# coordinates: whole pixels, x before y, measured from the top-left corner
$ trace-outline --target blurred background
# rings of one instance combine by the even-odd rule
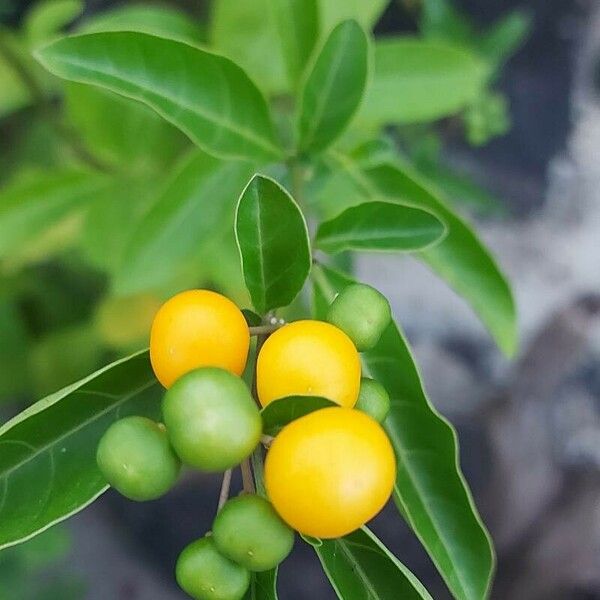
[[[422,174],[436,184],[459,210],[473,219],[515,287],[523,349],[514,362],[504,359],[464,303],[415,261],[382,256],[357,261],[358,276],[387,293],[415,348],[432,401],[459,429],[462,466],[497,546],[498,568],[492,597],[504,600],[600,600],[600,3],[596,0],[451,0],[372,1],[376,36],[404,33],[443,39],[481,53],[494,65],[494,76],[477,101],[449,119],[395,130],[393,141]],[[24,406],[145,344],[149,324],[159,303],[184,284],[215,287],[248,306],[230,236],[217,227],[199,248],[197,257],[161,283],[125,296],[114,294],[109,281],[133,227],[191,145],[184,136],[141,106],[89,87],[61,82],[42,71],[31,57],[31,50],[61,31],[140,27],[155,32],[181,31],[200,43],[207,41],[237,60],[241,44],[257,44],[255,22],[228,23],[226,6],[234,0],[134,4],[96,0],[52,9],[50,1],[0,0],[0,418],[3,422]],[[25,544],[0,552],[0,600],[174,600],[184,598],[173,583],[173,566],[180,549],[211,526],[220,479],[193,474],[162,500],[136,505],[110,492],[79,515]],[[438,599],[450,597],[429,559],[392,510],[386,510],[374,521],[374,530]],[[280,596],[286,600],[335,597],[309,548],[298,544],[295,557],[280,569]],[[25,205],[26,221],[10,215],[12,206]],[[105,183],[102,173],[119,172],[119,185]]]

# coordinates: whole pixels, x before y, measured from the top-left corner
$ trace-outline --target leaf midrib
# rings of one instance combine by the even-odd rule
[[[440,542],[448,561],[456,575],[457,581],[461,591],[465,598],[475,598],[466,592],[469,587],[465,581],[461,570],[458,565],[453,559],[449,549],[450,545],[445,536],[432,511],[430,509],[426,500],[427,496],[423,491],[418,481],[413,472],[411,463],[407,458],[405,448],[400,446],[396,450],[401,457],[404,471],[408,476],[414,489],[417,493],[416,496],[419,500],[424,512],[428,517],[431,524]],[[407,516],[408,516],[414,531],[418,532],[414,526],[413,511],[406,505],[396,482],[394,486],[394,491],[396,496],[403,507]],[[417,536],[422,539],[420,535],[417,532]]]
[[[345,545],[344,539],[338,539],[338,546],[347,559],[354,568],[356,572],[365,585],[367,593],[368,593],[370,598],[374,600],[379,600],[379,596],[372,582],[362,566],[352,553]]]
[[[259,269],[261,296],[262,303],[260,307],[256,307],[260,310],[266,310],[267,302],[267,291],[265,265],[265,255],[263,246],[262,223],[262,216],[260,192],[257,185],[255,190],[256,198],[256,227],[258,247]]]
[[[362,230],[360,240],[356,235],[352,235],[356,231],[334,234],[326,234],[318,238],[318,242],[327,244],[339,242],[348,242],[357,243],[373,241],[393,241],[399,239],[401,240],[415,238],[420,238],[424,236],[429,236],[433,237],[438,228],[434,227],[427,226],[417,229],[384,235],[370,234],[363,235]]]

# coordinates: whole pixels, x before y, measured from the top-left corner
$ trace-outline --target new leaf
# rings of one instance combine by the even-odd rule
[[[362,99],[367,77],[368,49],[368,40],[366,34],[356,21],[349,20],[341,23],[332,31],[318,55],[305,83],[301,95],[298,119],[299,147],[302,151],[309,152],[321,151],[330,145],[344,130],[354,115]]]
[[[346,250],[382,251],[412,251],[421,250],[440,241],[446,233],[445,225],[433,214],[427,211],[389,202],[373,201],[348,208],[336,217],[320,225],[315,239],[317,246],[325,252],[334,253]]]
[[[311,257],[307,227],[300,209],[288,192],[272,179],[256,174],[243,191],[238,204],[235,225],[236,237],[242,263],[243,275],[255,309],[261,313],[290,304],[300,291],[311,268]]]

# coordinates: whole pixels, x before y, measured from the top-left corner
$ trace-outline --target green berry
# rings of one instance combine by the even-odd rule
[[[211,536],[205,537],[192,543],[185,548],[179,557],[176,567],[176,578],[180,587],[195,600],[239,600],[244,597],[250,583],[250,575],[247,569],[229,560],[218,551]]]
[[[388,300],[379,292],[366,284],[351,284],[344,289],[334,300],[329,309],[327,316],[327,321],[343,330],[352,340],[359,351],[364,351],[374,347],[391,319],[391,310]]]
[[[384,421],[390,409],[390,398],[385,388],[378,382],[369,378],[363,377],[361,380],[358,399],[355,408],[369,415],[380,423]]]
[[[210,472],[223,471],[238,464],[252,452],[259,442],[262,429],[261,417],[256,404],[243,380],[223,369],[209,367],[194,370],[179,378],[165,394],[162,407],[164,420],[172,446],[183,462],[193,467]]]
[[[123,495],[133,500],[141,501],[155,499],[165,494],[176,482],[180,468],[180,463],[169,443],[165,430],[153,421],[144,417],[132,416],[118,421],[111,425],[102,438],[97,450],[97,463],[108,483]]]
[[[264,571],[274,568],[286,558],[292,549],[294,541],[294,533],[282,520],[268,500],[256,495],[243,495],[227,501],[218,514],[213,525],[213,538],[218,549],[227,557],[251,571]]]

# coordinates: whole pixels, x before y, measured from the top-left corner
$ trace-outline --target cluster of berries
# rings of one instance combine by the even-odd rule
[[[250,583],[250,573],[273,569],[291,552],[295,531],[318,538],[336,538],[350,533],[375,516],[388,500],[395,482],[396,462],[390,442],[381,424],[389,410],[390,400],[384,388],[376,381],[361,376],[360,352],[374,347],[391,318],[389,303],[380,293],[368,286],[357,284],[346,287],[330,305],[326,321],[304,320],[282,325],[265,338],[256,358],[256,399],[242,377],[249,357],[251,331],[241,310],[225,296],[206,290],[190,290],[174,296],[160,308],[151,327],[150,358],[156,377],[167,389],[162,404],[162,424],[134,415],[115,422],[102,437],[97,452],[97,463],[108,483],[129,499],[141,501],[163,496],[177,481],[181,463],[205,472],[227,471],[245,460],[260,447],[263,427],[260,408],[292,396],[319,396],[335,404],[292,420],[269,442],[264,467],[265,496],[247,493],[227,501],[218,512],[210,533],[186,547],[180,556],[176,570],[177,581],[184,591],[199,600],[235,600],[243,597]]]

